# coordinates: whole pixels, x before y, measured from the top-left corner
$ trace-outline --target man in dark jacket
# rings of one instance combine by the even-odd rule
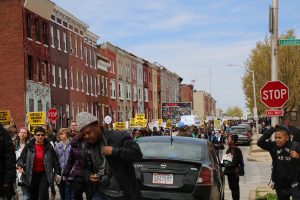
[[[16,159],[14,146],[11,138],[8,132],[4,129],[2,125],[0,123],[0,199],[4,198],[7,199],[11,199],[13,195],[14,191],[13,190],[13,183],[15,182],[16,178],[16,169],[15,167],[16,163]]]
[[[140,161],[142,158],[141,150],[134,140],[127,134],[123,132],[109,131],[103,131],[98,123],[98,119],[94,116],[87,112],[83,112],[78,114],[76,118],[77,124],[77,128],[85,137],[87,144],[85,148],[85,166],[84,168],[87,181],[92,184],[94,189],[92,197],[93,200],[115,200],[119,199],[126,200],[136,200],[136,182],[135,171],[133,166],[133,162]]]
[[[288,128],[281,126],[275,128],[272,127],[264,132],[263,136],[258,140],[257,145],[263,149],[269,151],[272,158],[272,163],[273,167],[272,172],[272,179],[277,194],[278,200],[289,200],[292,195],[292,199],[300,199],[300,175],[297,166],[300,166],[299,154],[292,148],[293,144],[290,140]],[[275,141],[270,141],[269,139],[274,132],[275,134]]]

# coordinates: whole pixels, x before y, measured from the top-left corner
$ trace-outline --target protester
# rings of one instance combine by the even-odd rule
[[[216,154],[219,158],[222,158],[223,151],[225,148],[225,139],[224,135],[222,135],[220,130],[216,130],[216,133],[214,135],[212,139],[212,143],[213,143]]]
[[[289,132],[287,128],[282,126],[279,126],[275,128],[272,127],[264,132],[256,144],[263,149],[269,151],[272,158],[272,166],[273,164],[272,173],[272,180],[274,183],[274,188],[275,188],[278,200],[289,200],[291,196],[293,200],[300,200],[300,176],[299,167],[300,165],[299,152],[297,153],[293,148],[293,144],[290,140]],[[275,132],[275,141],[268,140],[273,134]]]
[[[75,120],[72,120],[69,127],[70,133],[69,131],[70,135],[69,137],[71,138],[75,136],[76,134],[77,136],[77,124]]]
[[[9,125],[5,125],[5,127],[4,127],[7,131],[9,133],[14,145],[15,145],[17,138],[18,134],[17,133],[17,129],[15,125],[11,124]]]
[[[191,137],[191,134],[187,131],[185,126],[183,122],[179,122],[178,125],[178,131],[177,136],[190,137]]]
[[[18,136],[16,140],[16,146],[15,144],[16,150],[16,158],[18,159],[20,156],[27,143],[29,142],[31,134],[26,127],[23,127],[19,129]],[[28,187],[24,184],[23,179],[23,175],[22,173],[18,173],[18,186],[22,187],[21,188],[22,193],[23,197],[23,200],[29,200],[29,192]]]
[[[10,200],[14,194],[14,190],[13,186],[15,182],[16,176],[16,172],[15,168],[16,162],[15,148],[12,140],[9,133],[8,133],[6,129],[5,130],[1,124],[0,125],[0,200],[1,200],[5,199]]]
[[[135,171],[133,166],[133,162],[140,161],[142,158],[142,154],[138,145],[129,135],[123,132],[109,131],[102,131],[98,123],[98,119],[94,116],[87,112],[83,112],[78,114],[76,118],[78,130],[84,135],[88,144],[85,153],[85,172],[87,180],[93,184],[93,200],[114,200],[118,199],[131,200],[136,200],[136,182]]]
[[[157,127],[153,127],[152,136],[161,136],[160,132],[157,130]]]
[[[68,139],[68,135],[70,135],[67,128],[62,128],[58,130],[57,136],[58,136],[60,141],[55,147],[55,151],[58,158],[60,164],[60,168],[63,170],[65,167],[66,166],[70,151],[71,147],[69,137]],[[64,178],[64,176],[60,182],[59,187],[60,196],[62,200],[71,200],[72,198],[71,188],[69,187],[66,188],[65,185],[66,183]]]
[[[244,165],[243,156],[241,151],[236,145],[237,139],[238,141],[238,136],[236,135],[229,135],[227,141],[227,143],[229,147],[226,151],[226,154],[223,156],[222,163],[225,168],[224,173],[224,175],[228,175],[227,176],[229,187],[231,191],[232,197],[233,200],[239,200],[240,198],[239,177],[244,170]]]
[[[76,131],[73,136],[72,140],[71,141],[71,147],[67,163],[65,167],[63,172],[63,176],[65,177],[66,184],[66,188],[67,190],[71,190],[72,194],[72,199],[79,200],[83,200],[83,193],[85,192],[87,199],[90,199],[90,193],[88,190],[87,184],[85,179],[84,178],[83,174],[84,160],[83,153],[82,155],[84,144],[83,139],[84,139],[82,134],[81,134]]]
[[[30,196],[30,200],[49,199],[49,195],[48,191],[49,187],[54,187],[54,178],[59,183],[60,166],[57,157],[53,148],[48,139],[45,138],[46,132],[44,128],[39,125],[34,131],[34,138],[27,144],[23,150],[21,155],[17,163],[18,172],[24,173],[24,180],[25,184],[29,187]]]
[[[137,141],[143,136],[143,134],[142,130],[136,130],[134,136],[134,140]]]

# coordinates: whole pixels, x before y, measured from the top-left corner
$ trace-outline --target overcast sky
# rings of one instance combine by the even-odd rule
[[[243,65],[257,41],[262,41],[268,34],[268,9],[273,0],[83,0],[52,0],[58,5],[89,25],[89,30],[100,36],[98,43],[108,41],[115,45],[151,62],[157,62],[175,72],[183,78],[183,83],[191,84],[191,80],[196,80],[195,89],[210,92],[217,101],[217,107],[225,110],[231,106],[239,106],[246,112],[245,99],[242,89],[241,78],[245,71],[238,67],[228,67],[227,64],[234,64]],[[291,28],[296,29],[297,36],[300,30],[300,0],[279,0],[279,34]]]

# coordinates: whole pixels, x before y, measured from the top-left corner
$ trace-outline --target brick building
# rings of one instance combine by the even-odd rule
[[[189,84],[181,84],[180,87],[180,102],[193,102],[193,85]]]

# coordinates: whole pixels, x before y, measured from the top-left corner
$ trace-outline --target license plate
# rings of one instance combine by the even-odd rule
[[[173,184],[173,174],[165,174],[153,173],[153,184]]]

